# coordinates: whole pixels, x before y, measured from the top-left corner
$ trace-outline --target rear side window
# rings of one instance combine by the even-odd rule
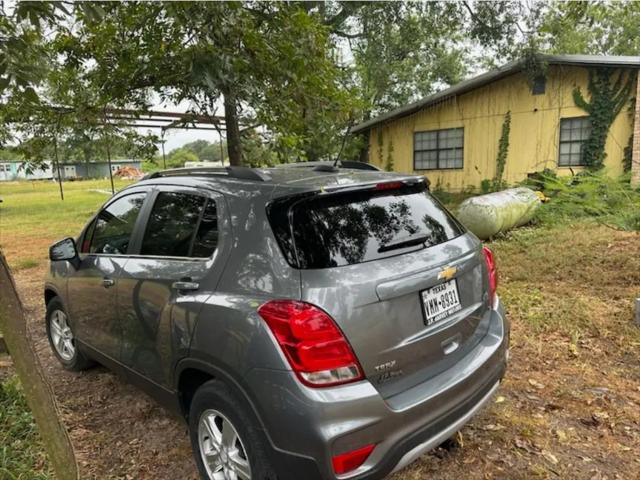
[[[463,233],[463,229],[436,200],[429,195],[424,184],[391,190],[355,192],[329,195],[315,195],[289,205],[290,213],[286,215],[291,224],[289,229],[284,229],[274,217],[271,224],[286,257],[295,261],[300,268],[309,269],[327,268],[360,263],[380,259],[439,244],[452,239]],[[280,220],[286,217],[275,214]]]
[[[101,254],[120,255],[126,254],[134,227],[146,195],[145,193],[138,193],[125,196],[115,201],[109,205],[98,214],[93,226],[93,233],[89,247],[89,253]]]
[[[181,193],[163,192],[157,196],[148,221],[141,248],[141,255],[176,257],[198,257],[205,258],[211,256],[217,247],[218,232],[217,227],[217,215],[215,202],[202,196]]]

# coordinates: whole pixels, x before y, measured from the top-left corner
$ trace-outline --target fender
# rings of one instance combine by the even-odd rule
[[[259,413],[255,403],[248,392],[247,388],[240,379],[236,379],[233,375],[229,374],[228,369],[225,369],[223,365],[213,365],[212,363],[192,358],[186,358],[177,362],[174,372],[173,388],[181,398],[179,387],[180,378],[183,372],[188,369],[193,369],[201,371],[223,381],[241,400],[245,401],[253,414],[258,421],[262,431],[269,437],[263,421]],[[186,412],[181,407],[183,416],[186,416]]]

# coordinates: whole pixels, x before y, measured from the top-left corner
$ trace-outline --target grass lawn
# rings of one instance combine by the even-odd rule
[[[17,379],[15,376],[3,376],[2,367],[0,367],[0,478],[7,480],[44,480],[53,478],[47,468],[46,456],[33,419]],[[6,365],[3,369],[9,369]]]
[[[565,221],[517,229],[489,243],[498,260],[500,294],[512,326],[511,360],[508,373],[493,404],[463,429],[459,446],[448,451],[438,450],[394,476],[393,480],[524,478],[638,479],[640,442],[640,328],[633,326],[633,300],[640,295],[640,238],[638,233],[618,231],[583,218]],[[170,472],[179,460],[192,470],[184,429],[173,424],[159,408],[133,421],[122,418],[122,409],[117,402],[122,398],[135,405],[131,392],[121,381],[109,380],[108,387],[99,392],[99,375],[75,376],[55,370],[54,386],[73,426],[74,443],[92,454],[88,457],[97,478],[173,478]],[[48,246],[58,238],[77,234],[88,218],[109,196],[91,190],[108,188],[108,181],[66,183],[66,201],[60,202],[55,183],[24,183],[0,184],[0,244],[15,272],[23,297],[39,323],[42,307],[40,280],[45,273]],[[169,461],[160,465],[156,451],[137,440],[141,431],[149,430],[149,425],[161,425],[165,444],[185,446]],[[16,472],[42,471],[42,462],[35,446],[25,458],[19,450],[6,450],[5,445],[19,440],[1,438],[1,462],[22,467]],[[29,414],[13,400],[0,404],[0,419],[9,419],[12,425],[32,425],[21,421]],[[86,392],[92,403],[100,406],[88,430],[84,399],[64,394],[66,389]],[[135,448],[135,462],[123,462],[122,448]],[[184,470],[184,478],[193,478],[195,472]],[[113,447],[115,438],[122,447]]]
[[[66,236],[75,236],[97,208],[109,198],[110,184],[109,180],[92,180],[87,181],[64,182],[64,201],[60,199],[58,184],[50,181],[18,182],[0,182],[0,198],[4,199],[0,206],[0,244],[13,270],[32,269],[47,262],[48,256],[48,246],[53,242]],[[116,190],[128,185],[130,181],[115,180]]]

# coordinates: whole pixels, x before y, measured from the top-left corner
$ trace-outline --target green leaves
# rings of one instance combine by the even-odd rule
[[[605,147],[611,125],[623,107],[629,100],[636,76],[636,72],[629,70],[606,68],[590,69],[588,88],[590,99],[586,100],[578,86],[572,91],[575,105],[589,114],[591,122],[591,135],[584,145],[583,152],[586,164],[593,170],[597,170],[603,167],[606,156]]]

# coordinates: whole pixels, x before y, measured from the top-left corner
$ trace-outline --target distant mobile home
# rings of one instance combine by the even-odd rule
[[[621,71],[634,82],[628,105],[632,105],[631,99],[639,95],[637,72],[640,67],[640,57],[574,55],[540,56],[547,66],[546,74],[531,84],[524,71],[524,61],[515,61],[413,103],[376,117],[353,128],[352,133],[369,134],[369,162],[386,169],[403,172],[414,172],[426,175],[432,184],[453,191],[480,186],[483,180],[493,178],[496,173],[496,162],[503,125],[508,111],[511,118],[508,151],[503,178],[511,184],[523,180],[530,174],[548,169],[564,175],[579,171],[585,167],[581,148],[590,134],[590,119],[587,112],[575,105],[573,90],[578,88],[588,100],[589,73],[594,69],[609,68]],[[640,118],[640,101],[635,101],[635,111],[625,105],[613,122],[607,136],[605,168],[613,175],[622,173],[624,156],[634,134],[635,145],[640,145],[640,126],[634,118]],[[634,165],[640,164],[640,146],[633,147]]]
[[[24,179],[28,180],[51,179],[58,177],[56,169],[52,167],[50,163],[45,163],[43,169],[38,168],[34,168],[31,172],[27,172],[24,163],[20,161],[0,161],[0,181],[10,181]],[[109,163],[105,161],[99,161],[95,162],[77,162],[73,163],[65,162],[60,164],[60,175],[62,179],[81,179],[104,178],[109,176]],[[115,173],[119,168],[127,166],[141,169],[142,161],[131,159],[123,159],[111,161],[111,170]]]

